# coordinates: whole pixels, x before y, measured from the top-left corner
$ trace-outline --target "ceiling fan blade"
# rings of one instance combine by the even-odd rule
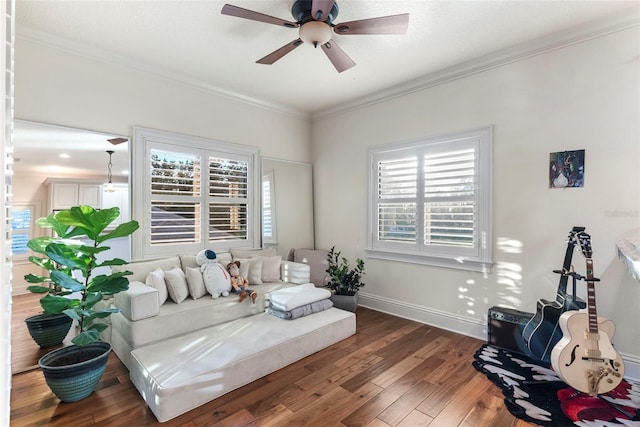
[[[250,10],[227,4],[225,4],[222,9],[221,13],[223,14],[266,23],[292,28],[296,28],[300,25],[296,22],[289,21]]]
[[[343,35],[370,34],[405,34],[408,28],[409,18],[409,13],[394,15],[360,20],[345,22],[335,25],[334,30],[335,33]]]
[[[340,73],[356,65],[354,61],[332,40],[321,46],[323,50],[338,72]]]
[[[299,38],[289,43],[271,53],[260,59],[256,63],[271,65],[303,43],[304,42]]]
[[[329,16],[329,13],[333,7],[335,1],[331,0],[313,0],[312,3],[311,16],[316,20],[322,21],[326,21]]]
[[[112,138],[107,140],[109,142],[113,145],[117,145],[128,141],[128,139],[127,138],[117,137],[116,138]]]

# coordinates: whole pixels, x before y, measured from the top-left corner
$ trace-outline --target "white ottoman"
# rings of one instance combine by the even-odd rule
[[[335,308],[293,320],[284,320],[265,313],[258,314],[197,331],[163,342],[136,349],[131,352],[130,378],[158,420],[164,422],[169,420],[229,392],[355,334],[356,323],[355,314]]]

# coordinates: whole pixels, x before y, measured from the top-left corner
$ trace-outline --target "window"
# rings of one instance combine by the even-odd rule
[[[136,173],[132,176],[133,207],[132,212],[141,224],[141,231],[133,235],[133,254],[135,259],[184,253],[195,253],[202,249],[227,250],[231,247],[252,247],[259,243],[259,198],[260,194],[255,169],[258,152],[256,148],[140,128],[135,128],[133,158]]]
[[[11,245],[12,255],[14,260],[26,260],[31,253],[27,245],[29,240],[35,236],[33,234],[36,217],[39,213],[39,205],[33,204],[15,203],[11,210]]]
[[[458,134],[407,143],[374,147],[369,152],[370,169],[369,236],[367,253],[369,257],[478,271],[488,271],[491,266],[491,247],[490,233],[492,128],[485,128]]]
[[[277,243],[277,232],[275,218],[276,218],[275,211],[274,171],[272,170],[263,173],[262,184],[262,210],[263,242],[269,244],[273,244]]]

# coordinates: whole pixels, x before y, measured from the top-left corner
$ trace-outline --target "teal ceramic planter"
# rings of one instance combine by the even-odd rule
[[[73,402],[83,399],[91,394],[95,389],[106,368],[108,357],[112,346],[108,343],[97,341],[82,347],[73,345],[61,348],[48,353],[39,360],[39,365],[42,369],[46,382],[54,394],[63,402]]]
[[[71,328],[72,323],[72,319],[65,314],[39,314],[25,319],[28,331],[36,343],[42,348],[48,348],[61,344]]]

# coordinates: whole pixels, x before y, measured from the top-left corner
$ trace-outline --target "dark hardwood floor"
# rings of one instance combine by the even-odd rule
[[[522,427],[531,425],[512,416],[504,406],[502,392],[472,366],[473,355],[482,341],[360,307],[357,311],[357,334],[345,340],[163,424],[158,423],[129,379],[128,372],[115,354],[111,353],[107,369],[96,391],[86,399],[73,403],[61,403],[49,390],[37,365],[37,359],[43,352],[30,339],[23,322],[24,318],[39,311],[37,298],[32,295],[14,297],[12,323],[12,357],[11,426],[149,426],[154,425],[191,427],[200,426],[367,426],[375,427],[470,426]]]

